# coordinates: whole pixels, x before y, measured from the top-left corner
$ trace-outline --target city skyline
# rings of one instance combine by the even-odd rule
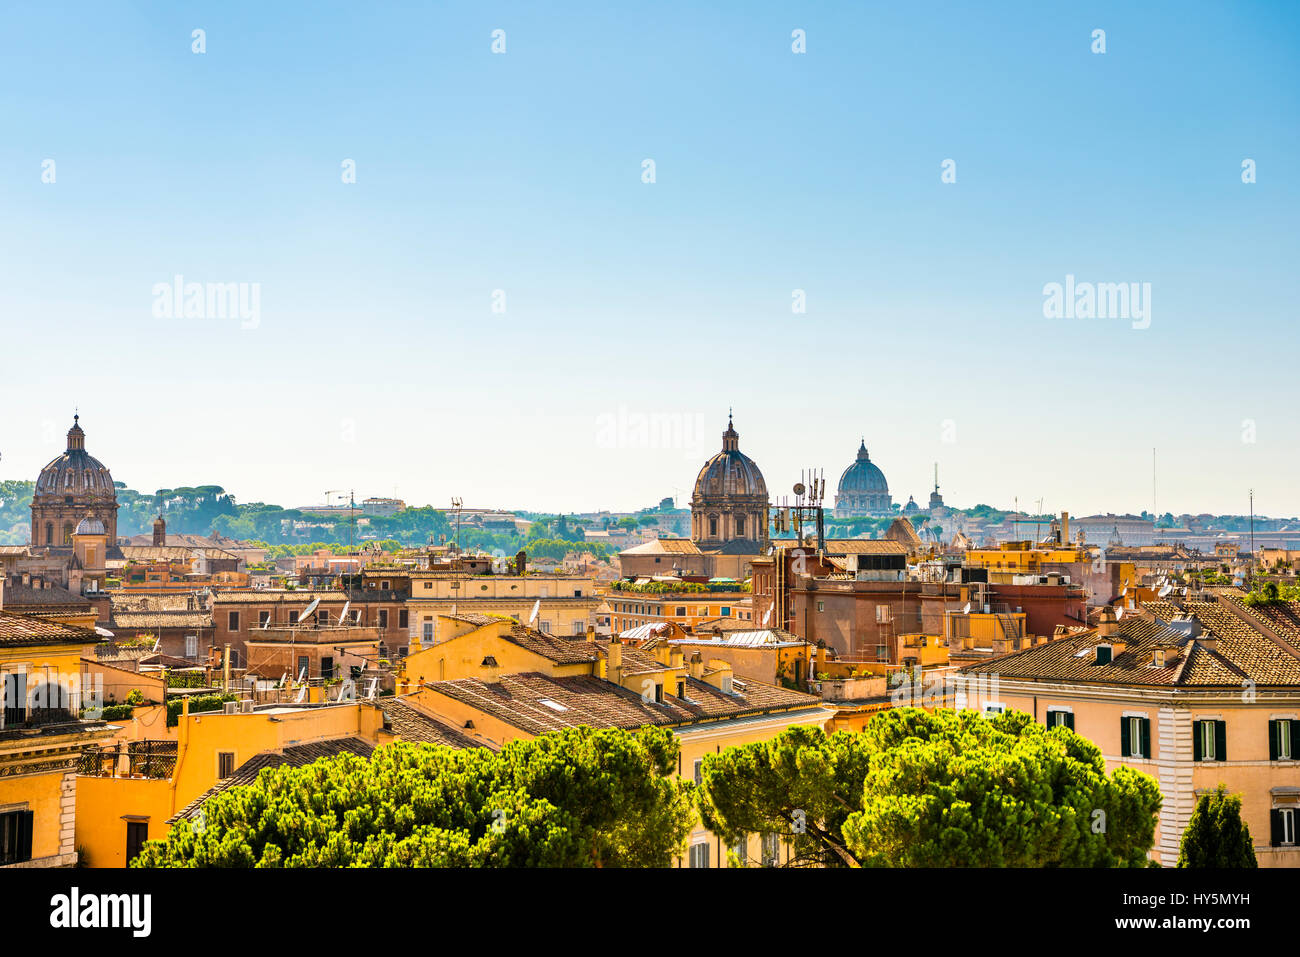
[[[0,475],[29,479],[59,450],[74,407],[80,406],[91,446],[133,489],[217,482],[244,500],[291,504],[343,486],[439,505],[452,497],[542,510],[633,509],[688,490],[735,407],[741,444],[781,495],[808,465],[825,469],[828,491],[864,437],[897,502],[928,496],[935,461],[946,501],[1080,513],[1152,509],[1151,448],[1157,448],[1156,511],[1245,513],[1251,488],[1261,513],[1300,512],[1300,426],[1284,404],[1294,377],[1294,264],[1300,256],[1298,8],[1289,4],[1099,4],[1085,14],[1022,3],[995,9],[794,11],[766,2],[730,14],[667,4],[650,18],[589,3],[561,20],[521,4],[358,9],[326,3],[309,15],[256,7],[15,10],[0,43],[0,210],[0,308],[7,340]],[[679,438],[649,448],[616,427],[627,416],[678,418]],[[1074,293],[1113,305],[1121,287],[1133,294],[1113,318],[1082,318]],[[229,291],[234,316],[205,319],[203,306]]]
[[[582,499],[583,489],[575,487],[572,507],[555,508],[513,498],[492,500],[450,487],[442,500],[412,498],[402,492],[402,485],[338,485],[317,491],[306,489],[301,481],[282,483],[278,486],[288,490],[284,496],[249,495],[214,476],[186,477],[167,483],[136,482],[122,476],[127,473],[111,454],[105,453],[95,440],[94,429],[77,410],[78,421],[87,429],[86,449],[110,469],[115,481],[145,495],[164,488],[192,487],[201,484],[218,484],[239,503],[263,502],[289,508],[313,505],[338,505],[354,490],[358,504],[366,497],[399,497],[409,506],[431,506],[449,510],[452,497],[460,498],[467,508],[499,508],[542,513],[633,512],[653,506],[670,493],[652,497],[643,502],[609,506],[592,501],[604,491],[593,487],[590,498]],[[966,509],[985,504],[1004,511],[1018,510],[1028,514],[1052,514],[1066,511],[1078,516],[1093,514],[1139,514],[1152,511],[1150,504],[1132,508],[1117,507],[1079,508],[1066,503],[1053,504],[1049,495],[1001,502],[988,500],[968,501],[962,498],[959,483],[947,483],[941,466],[938,482],[947,508]],[[58,431],[52,420],[44,420],[42,445],[57,444],[59,449],[24,474],[12,474],[12,461],[5,448],[0,448],[0,480],[32,481],[43,466],[64,450],[66,429],[58,432],[58,440],[47,440],[51,430]],[[793,502],[792,484],[807,479],[807,473],[792,466],[787,483],[779,470],[769,470],[760,460],[773,504],[786,497]],[[1249,489],[1246,509],[1169,508],[1157,501],[1156,517],[1168,513],[1179,514],[1249,515]],[[678,508],[690,507],[689,490],[700,468],[717,448],[702,455],[694,471],[682,474],[688,486],[674,486],[672,493]],[[933,464],[930,487],[916,491],[896,489],[891,478],[890,491],[896,505],[902,507],[911,494],[925,511],[928,493],[933,487]],[[639,434],[637,423],[615,417],[596,428],[602,435]],[[811,466],[825,471],[827,510],[833,506],[838,482],[844,467]],[[670,468],[683,449],[634,448],[622,450],[639,455],[655,454],[665,459],[664,468]],[[1295,512],[1263,509],[1256,490],[1256,518],[1295,518]],[[889,475],[893,470],[873,455],[873,461]],[[655,435],[653,424],[643,427],[644,434]],[[742,450],[746,450],[743,431],[740,439]],[[680,417],[669,423],[680,428]],[[327,502],[325,492],[335,493]]]

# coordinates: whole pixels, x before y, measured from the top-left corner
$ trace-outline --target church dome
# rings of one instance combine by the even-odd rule
[[[80,416],[74,416],[74,425],[67,434],[68,443],[66,451],[43,468],[38,477],[34,491],[36,497],[73,495],[96,498],[115,499],[115,490],[110,472],[104,465],[84,450],[84,433],[77,421]]]
[[[106,529],[103,523],[98,519],[89,515],[80,521],[75,530],[75,535],[102,535],[106,534]]]
[[[763,476],[756,463],[738,449],[738,435],[729,419],[728,428],[723,434],[723,449],[704,464],[695,483],[693,501],[712,500],[751,496],[760,497],[766,502],[768,494]]]
[[[888,486],[885,477],[879,468],[870,461],[864,440],[860,445],[855,462],[846,469],[839,482],[838,490],[841,495],[859,493],[888,493]]]

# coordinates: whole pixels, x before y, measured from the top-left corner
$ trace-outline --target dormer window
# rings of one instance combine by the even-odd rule
[[[1100,644],[1096,647],[1095,654],[1095,664],[1100,665],[1106,665],[1112,663],[1113,651],[1113,647],[1108,644]]]
[[[1166,663],[1166,652],[1163,650],[1155,650],[1153,653],[1152,665],[1156,667],[1165,667]]]

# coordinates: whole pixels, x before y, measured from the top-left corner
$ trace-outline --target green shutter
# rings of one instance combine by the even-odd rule
[[[1282,822],[1280,809],[1272,809],[1270,813],[1271,821],[1271,846],[1279,846],[1282,842]]]
[[[1204,761],[1203,746],[1203,725],[1206,723],[1202,721],[1194,721],[1193,727],[1194,762],[1198,762]]]
[[[1121,732],[1120,736],[1121,744],[1121,757],[1132,757],[1132,743],[1130,739],[1130,720],[1126,717],[1121,717]]]
[[[1074,720],[1074,714],[1071,712],[1064,712],[1064,718],[1066,726],[1071,730],[1074,730],[1075,725]]]
[[[1221,761],[1227,761],[1226,744],[1226,721],[1221,720],[1214,722],[1215,739],[1216,760]]]
[[[1141,737],[1141,756],[1145,758],[1151,758],[1153,753],[1151,747],[1150,722],[1149,718],[1140,719]]]
[[[1291,738],[1290,743],[1292,760],[1296,759],[1296,753],[1297,741],[1300,741],[1300,720],[1291,720],[1290,723]]]
[[[1269,755],[1270,761],[1275,761],[1279,759],[1280,751],[1280,723],[1277,719],[1268,721],[1269,737]]]

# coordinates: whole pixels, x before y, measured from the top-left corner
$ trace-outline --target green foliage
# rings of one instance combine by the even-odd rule
[[[616,592],[638,594],[692,594],[715,593],[746,593],[752,590],[751,583],[733,582],[715,582],[711,583],[655,581],[640,583],[625,579],[619,579],[611,583],[610,588]]]
[[[1220,784],[1213,793],[1200,796],[1182,837],[1177,868],[1254,868],[1258,866],[1248,825],[1241,818],[1241,796],[1229,794],[1225,786]]]
[[[134,706],[142,705],[146,702],[141,690],[137,688],[132,688],[125,697],[126,704]]]
[[[1273,581],[1267,581],[1248,594],[1242,601],[1247,605],[1253,607],[1263,606],[1295,601],[1300,601],[1300,585],[1279,584]]]
[[[224,693],[206,695],[195,695],[189,697],[189,713],[194,714],[222,710],[224,702],[237,700],[236,695]],[[171,727],[179,724],[179,717],[183,709],[183,699],[178,697],[168,699],[166,703],[167,715],[167,726]]]
[[[128,720],[132,718],[134,709],[131,704],[119,704],[115,705],[106,705],[101,709],[100,718],[105,721],[113,721]]]
[[[769,741],[741,746],[704,759],[699,799],[704,823],[731,844],[746,832],[775,832],[790,836],[793,865],[906,866],[1143,866],[1153,841],[1160,796],[1155,780],[1122,766],[1108,778],[1099,748],[1065,728],[1046,729],[1019,711],[987,719],[972,711],[928,713],[903,707],[875,716],[861,733],[840,732],[829,737],[816,728],[794,728]]]
[[[255,783],[217,794],[205,803],[202,829],[192,821],[180,821],[163,841],[149,841],[132,867],[549,866],[667,866],[682,851],[694,819],[690,786],[673,775],[680,746],[668,729],[646,728],[633,732],[580,727],[508,744],[499,752],[400,742],[377,749],[369,760],[348,753],[300,768],[263,769]]]

